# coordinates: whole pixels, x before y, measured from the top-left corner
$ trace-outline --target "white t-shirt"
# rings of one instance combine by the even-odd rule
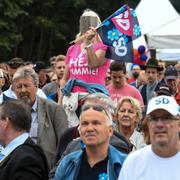
[[[173,156],[168,158],[164,158],[157,156],[152,150],[150,145],[147,146],[141,149],[130,154],[125,161],[121,170],[120,173],[118,180],[180,180],[180,151],[176,154]]]

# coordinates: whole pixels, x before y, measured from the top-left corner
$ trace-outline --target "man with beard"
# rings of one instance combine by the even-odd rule
[[[180,124],[180,110],[178,105],[173,97],[162,95],[164,96],[159,96],[151,99],[148,104],[146,116],[147,120],[149,129],[151,144],[129,155],[125,161],[119,175],[119,180],[141,180],[139,179],[148,180],[180,180],[180,142],[179,138]]]
[[[16,57],[14,58],[13,58],[7,62],[8,66],[8,73],[10,77],[10,81],[9,83],[13,82],[12,81],[13,76],[16,71],[19,67],[27,66],[22,58]],[[17,99],[17,98],[11,84],[10,84],[8,89],[2,92],[0,96],[0,103],[1,103],[7,100],[12,99]],[[46,99],[47,98],[45,94],[42,90],[38,88],[37,93],[37,95],[41,97]]]
[[[157,59],[153,58],[150,58],[146,64],[146,65],[141,68],[141,69],[145,70],[146,79],[146,81],[147,79],[146,84],[143,85],[139,87],[139,89],[143,98],[144,104],[144,105],[148,105],[147,104],[149,101],[154,95],[154,90],[155,92],[158,88],[158,72],[163,70],[163,67],[158,65],[158,63]]]
[[[67,121],[65,113],[62,107],[62,106],[48,100],[40,98],[41,97],[36,96],[36,92],[38,88],[38,77],[34,70],[30,68],[26,67],[22,67],[17,70],[13,77],[13,87],[16,94],[17,98],[22,100],[26,103],[30,105],[32,109],[31,113],[32,119],[31,127],[30,132],[30,136],[34,141],[36,143],[43,149],[47,158],[50,169],[51,168],[55,154],[57,143],[60,137],[60,136],[67,127]]]
[[[133,64],[131,70],[132,75],[128,80],[128,82],[129,84],[137,80],[138,77],[141,70],[140,66],[138,65]]]

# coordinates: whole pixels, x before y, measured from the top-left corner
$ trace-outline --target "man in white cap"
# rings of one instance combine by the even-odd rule
[[[180,126],[180,114],[179,107],[174,98],[169,96],[160,96],[153,98],[149,101],[147,109],[147,117],[150,136],[151,144],[129,155],[125,161],[122,168],[119,176],[119,180],[141,180],[139,179],[148,180],[180,180],[180,142],[179,138]]]

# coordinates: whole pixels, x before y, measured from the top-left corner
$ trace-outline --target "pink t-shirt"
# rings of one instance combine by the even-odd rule
[[[127,84],[121,88],[114,88],[111,84],[107,86],[107,91],[108,89],[111,98],[115,103],[117,105],[118,100],[125,96],[129,96],[134,98],[138,100],[140,102],[141,106],[144,106],[143,100],[141,95],[139,91],[134,87],[128,84]]]
[[[92,68],[88,67],[88,63],[87,59],[86,50],[81,50],[80,44],[75,44],[68,49],[66,56],[65,62],[68,66],[70,71],[70,75],[69,79],[78,79],[88,83],[94,83],[102,85],[105,85],[105,78],[107,70],[108,69],[110,64],[110,60],[107,60],[106,63],[101,66],[97,68]],[[93,45],[94,52],[100,49],[106,51],[107,47],[107,46],[100,42]],[[72,92],[86,92],[86,89],[79,86],[74,86]]]

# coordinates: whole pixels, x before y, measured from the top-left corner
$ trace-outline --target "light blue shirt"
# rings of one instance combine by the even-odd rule
[[[19,146],[24,143],[29,136],[29,135],[28,133],[24,133],[14,139],[3,149],[2,148],[1,154],[1,158],[3,155],[3,157],[0,161],[0,162],[4,160],[2,159],[4,159],[14,150]]]
[[[17,98],[13,90],[12,89],[12,85],[8,88],[10,89],[8,89],[2,93],[1,92],[0,99],[0,105],[3,101],[3,94],[7,96],[8,97],[15,99],[17,99]]]

